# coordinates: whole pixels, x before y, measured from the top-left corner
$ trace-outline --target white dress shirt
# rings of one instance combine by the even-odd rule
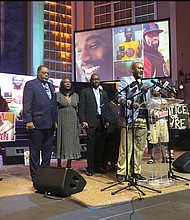
[[[98,114],[102,115],[101,114],[100,101],[100,95],[99,88],[96,89],[94,88],[93,87],[93,91],[95,95],[97,104],[97,110]]]

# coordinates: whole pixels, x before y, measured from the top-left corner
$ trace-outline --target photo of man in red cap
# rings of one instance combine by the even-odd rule
[[[165,77],[169,77],[169,73],[166,62],[165,62],[163,54],[159,51],[160,40],[160,36],[159,35],[165,31],[161,29],[160,29],[157,23],[147,23],[143,25],[144,32],[143,30],[144,46],[144,78],[150,78]]]

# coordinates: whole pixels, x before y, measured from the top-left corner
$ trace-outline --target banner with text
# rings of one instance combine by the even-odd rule
[[[185,129],[189,127],[188,125],[189,115],[188,105],[186,104],[179,104],[177,105],[172,106],[169,108],[170,128],[173,129]]]

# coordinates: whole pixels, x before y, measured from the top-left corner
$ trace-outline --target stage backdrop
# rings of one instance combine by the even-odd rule
[[[12,74],[0,73],[0,82],[1,94],[7,101],[10,109],[9,112],[11,112],[15,113],[15,116],[19,118],[21,116],[21,112],[23,107],[22,105],[23,91],[24,86],[27,81],[33,79],[37,77],[35,76],[31,76]],[[61,79],[57,79],[51,78],[49,80],[54,86],[56,90],[57,92],[58,90]]]
[[[78,82],[89,82],[90,76],[94,73],[99,74],[101,81],[119,81],[122,76],[127,76],[130,72],[130,67],[132,62],[137,61],[144,63],[144,74],[143,78],[149,79],[152,78],[171,78],[171,66],[170,37],[170,24],[169,19],[160,20],[123,25],[118,26],[75,31],[74,36],[75,60],[74,58],[75,70],[75,80]],[[130,31],[131,35],[130,40],[126,40],[126,37]]]

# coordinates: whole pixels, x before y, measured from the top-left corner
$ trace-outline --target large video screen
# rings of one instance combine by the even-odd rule
[[[90,76],[94,73],[99,74],[101,81],[118,81],[123,76],[131,74],[130,69],[131,62],[138,61],[143,62],[144,66],[144,79],[157,78],[166,78],[171,77],[171,67],[170,44],[170,28],[169,19],[155,21],[117,26],[98,29],[93,29],[81,31],[74,31],[75,65],[75,81],[80,82],[89,82]]]
[[[30,76],[15,74],[0,73],[0,84],[1,94],[6,100],[8,104],[9,108],[9,112],[13,112],[17,118],[20,118],[22,114],[23,104],[23,91],[25,83],[29,80],[36,78],[36,76]],[[61,79],[50,78],[49,81],[50,82],[54,85],[56,93],[59,89],[59,87],[61,80]]]

